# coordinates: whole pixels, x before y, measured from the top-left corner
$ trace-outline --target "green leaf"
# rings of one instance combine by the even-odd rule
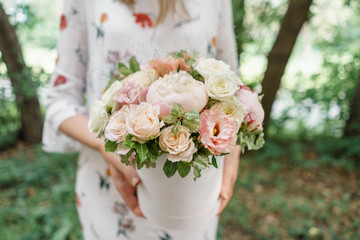
[[[174,162],[170,161],[167,159],[164,165],[163,170],[165,174],[169,179],[171,177],[176,173],[177,169],[177,162]]]
[[[171,110],[170,114],[178,117],[182,117],[185,113],[184,108],[181,104],[177,103],[174,103]]]
[[[132,58],[131,56],[130,63],[130,68],[133,73],[139,71],[140,71],[140,66],[138,61],[137,61],[135,56],[133,56]]]
[[[199,169],[203,170],[207,168],[208,166],[208,164],[204,161],[199,158],[196,158],[193,163],[193,166]]]
[[[179,175],[183,178],[189,174],[191,168],[191,164],[186,162],[180,161],[177,164],[177,169],[179,173]]]
[[[128,76],[133,73],[131,69],[127,67],[122,67],[119,69],[121,74],[125,76]]]
[[[131,155],[134,151],[134,149],[130,149],[130,150],[127,154],[123,155],[120,155],[121,161],[123,163],[126,165],[131,165],[131,161],[130,163],[129,159]]]
[[[197,132],[200,126],[200,124],[199,120],[193,119],[191,120],[183,119],[183,125],[187,127],[188,128],[190,132],[194,133]]]
[[[123,146],[129,148],[133,148],[136,144],[137,143],[132,140],[132,136],[129,134],[128,134],[125,139],[123,143]]]
[[[175,124],[171,129],[171,130],[174,134],[176,136],[178,132],[178,128],[181,124],[180,120],[178,120]]]
[[[134,147],[138,156],[139,156],[140,161],[141,165],[148,157],[148,149],[146,145],[147,144],[145,144],[138,143],[134,145]]]
[[[108,152],[115,152],[117,148],[118,143],[110,141],[111,140],[106,140],[105,143],[105,151]]]
[[[118,65],[118,69],[120,69],[124,67],[125,68],[129,68],[123,63],[119,62]]]
[[[169,115],[167,116],[163,116],[162,119],[166,124],[175,124],[178,120],[184,116],[184,109],[182,105],[178,103],[174,103],[171,110]]]
[[[212,155],[212,165],[216,168],[218,168],[217,161],[215,155]]]

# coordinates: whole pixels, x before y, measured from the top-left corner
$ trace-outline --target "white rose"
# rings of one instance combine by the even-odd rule
[[[207,79],[205,79],[205,84],[207,92],[209,96],[210,97],[217,100],[224,100],[224,99],[232,97],[238,89],[238,86],[236,82],[233,78],[232,74],[222,73],[215,73],[217,74],[213,74]]]
[[[208,78],[213,74],[221,72],[224,73],[228,73],[230,74],[232,72],[229,65],[220,60],[216,60],[211,58],[207,58],[203,59],[200,59],[195,68],[206,80]]]
[[[174,162],[180,161],[184,161],[189,162],[193,159],[193,155],[197,150],[194,143],[190,137],[191,133],[190,133],[188,128],[184,126],[178,126],[178,132],[176,136],[171,130],[173,126],[168,127],[163,129],[161,132],[159,140],[159,146],[163,151],[168,152],[167,159]]]
[[[165,125],[162,121],[160,122],[159,118],[160,108],[157,106],[152,106],[150,103],[143,102],[138,105],[130,105],[130,111],[126,119],[126,127],[129,133],[133,135],[133,139],[138,142],[143,143],[148,140],[154,139],[154,138],[158,137],[160,133],[160,128]]]
[[[90,113],[88,125],[89,130],[93,132],[97,132],[99,135],[103,131],[108,121],[108,114],[103,103],[101,101],[97,100],[95,100],[92,104],[90,111]]]
[[[237,129],[239,129],[247,113],[246,112],[245,107],[241,104],[239,100],[234,97],[230,98],[215,104],[211,109],[213,110],[217,108],[218,108],[227,115],[236,119],[237,127]]]
[[[108,139],[113,142],[123,142],[128,132],[126,128],[126,118],[129,113],[129,107],[125,104],[120,110],[115,113],[110,117],[109,122],[105,129],[105,138]]]
[[[130,75],[122,81],[125,83],[129,81],[132,81],[138,84],[143,87],[147,87],[151,85],[151,83],[152,83],[159,78],[158,72],[151,68],[145,68],[141,70]]]
[[[204,84],[200,81],[195,80],[190,74],[184,71],[178,72],[172,72],[159,79],[152,84],[149,88],[149,90],[146,96],[146,101],[151,104],[160,106],[161,112],[160,116],[165,116],[169,114],[174,103],[178,103],[182,105],[187,112],[193,109],[199,112],[205,107],[208,101],[208,97],[206,89]]]
[[[121,81],[115,81],[105,92],[100,99],[103,104],[106,108],[107,111],[111,110],[113,107],[116,101],[114,99],[115,94],[117,90],[121,88],[123,86],[123,82]]]

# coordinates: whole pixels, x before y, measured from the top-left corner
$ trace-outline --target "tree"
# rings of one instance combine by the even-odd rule
[[[359,72],[358,81],[354,96],[354,97],[351,104],[350,105],[350,116],[346,123],[345,128],[344,134],[345,136],[349,136],[360,135],[360,70]]]
[[[15,27],[10,24],[9,19],[0,3],[0,50],[2,54],[2,58],[6,65],[8,75],[11,81],[16,98],[17,105],[20,111],[21,123],[21,127],[19,135],[20,139],[27,143],[37,143],[41,141],[42,131],[42,117],[36,91],[36,88],[33,83],[31,72],[25,63],[23,56],[21,47],[16,34]]]
[[[312,0],[291,0],[287,12],[283,18],[277,38],[268,56],[268,64],[263,78],[262,87],[264,96],[262,102],[265,112],[264,128],[266,128],[269,122],[271,109],[276,96],[277,91],[280,85],[281,79],[295,43],[298,35],[304,23],[307,22],[309,10]]]
[[[245,29],[243,23],[244,18],[245,14],[244,3],[245,5],[245,0],[234,0],[232,1],[233,9],[234,25],[234,29],[236,37],[236,40],[237,46],[238,55],[239,57],[243,50],[243,44],[245,36]]]

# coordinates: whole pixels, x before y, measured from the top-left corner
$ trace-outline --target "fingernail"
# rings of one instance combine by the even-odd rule
[[[140,182],[140,179],[136,177],[134,177],[133,179],[132,177],[131,183],[134,187],[135,186]]]

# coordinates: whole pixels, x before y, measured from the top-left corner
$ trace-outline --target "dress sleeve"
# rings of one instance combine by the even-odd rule
[[[233,18],[232,5],[231,0],[219,0],[219,21],[217,35],[217,51],[216,58],[222,60],[231,66],[232,70],[237,73],[238,71],[238,58],[236,45],[236,41],[234,31]]]
[[[80,144],[63,133],[59,131],[59,127],[63,121],[73,116],[80,114],[85,114],[85,109],[83,105],[87,59],[87,42],[86,33],[85,8],[82,4],[83,0],[64,0],[63,14],[61,15],[60,28],[60,33],[57,46],[58,54],[57,64],[51,78],[50,84],[47,89],[46,95],[46,112],[43,133],[43,150],[50,152],[71,152],[79,150]]]

